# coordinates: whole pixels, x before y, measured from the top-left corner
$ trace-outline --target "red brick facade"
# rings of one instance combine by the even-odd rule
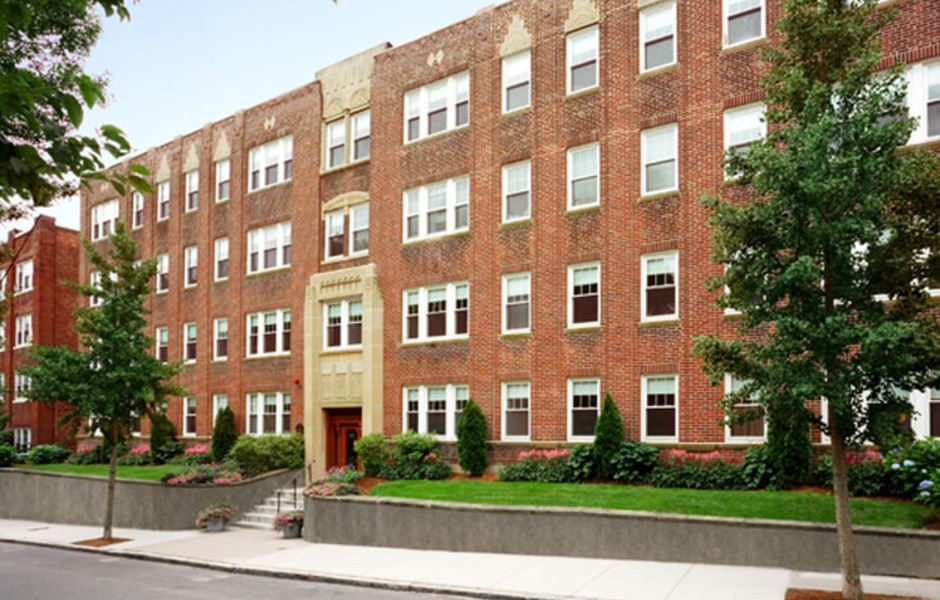
[[[710,387],[691,351],[693,336],[706,333],[734,336],[736,322],[721,313],[704,283],[722,269],[711,261],[707,211],[696,199],[708,192],[745,200],[749,190],[724,184],[724,111],[761,100],[757,84],[765,69],[760,50],[775,41],[772,23],[782,15],[782,1],[768,0],[761,13],[767,36],[738,46],[723,47],[723,2],[676,2],[675,64],[647,73],[640,73],[640,11],[656,3],[619,0],[514,0],[420,39],[376,54],[371,82],[371,159],[339,169],[325,170],[319,81],[135,157],[159,176],[162,160],[169,169],[171,208],[169,221],[155,224],[155,198],[146,197],[143,229],[134,232],[144,255],[169,252],[170,290],[153,298],[153,326],[169,326],[169,359],[181,358],[183,322],[198,323],[197,360],[180,379],[197,399],[196,437],[210,435],[212,394],[226,393],[244,432],[247,393],[270,391],[292,392],[291,424],[300,424],[305,365],[302,354],[304,289],[312,275],[374,262],[383,301],[383,432],[390,435],[403,429],[403,388],[463,383],[487,415],[492,441],[501,441],[501,384],[510,381],[530,382],[528,445],[569,440],[569,379],[596,377],[621,408],[628,438],[644,438],[641,387],[644,376],[676,375],[677,430],[672,443],[727,446],[717,401],[724,391]],[[403,344],[403,290],[455,282],[469,284],[469,334],[467,339]],[[403,244],[404,191],[458,176],[469,176],[469,228],[464,232]],[[405,93],[465,71],[469,72],[469,125],[406,144]],[[371,214],[369,257],[325,262],[321,204],[347,192],[368,192]],[[940,57],[940,3],[930,0],[892,1],[901,14],[883,33],[886,56],[921,63]],[[672,251],[678,258],[678,314],[676,319],[642,322],[642,256]],[[674,123],[678,132],[677,191],[657,194],[641,193],[642,131]],[[245,359],[245,314],[288,306],[293,313],[291,358]],[[293,226],[291,269],[245,277],[247,230],[289,219]],[[293,134],[293,182],[246,194],[249,148],[288,134]],[[600,264],[600,326],[580,329],[568,327],[569,266],[589,262]],[[568,34],[593,25],[599,29],[598,86],[566,95],[566,41]],[[502,114],[502,48],[510,34],[531,52],[531,107]],[[568,211],[568,149],[596,143],[599,149],[599,205]],[[501,335],[502,275],[530,272],[530,334]],[[509,225],[502,218],[502,166],[524,160],[531,163],[531,218]],[[223,137],[231,159],[231,199],[223,204],[213,203],[214,165]],[[229,360],[213,364],[210,353],[212,318],[229,317]],[[229,235],[231,274],[227,283],[212,283],[213,239]],[[184,164],[192,164],[191,152],[199,160],[199,210],[184,215]],[[198,244],[198,283],[192,291],[183,288],[183,248]],[[114,196],[104,189],[83,197],[82,233],[90,231],[90,207]],[[176,400],[168,410],[178,427],[184,411]],[[131,212],[129,197],[121,206],[122,220]],[[513,451],[511,446],[497,444],[501,456]]]

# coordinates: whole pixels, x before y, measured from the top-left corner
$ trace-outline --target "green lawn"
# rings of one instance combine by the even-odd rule
[[[830,495],[802,492],[730,491],[710,491],[679,489],[668,489],[614,485],[551,484],[512,482],[442,481],[392,481],[371,489],[370,495],[378,496],[486,504],[583,507],[703,515],[817,522],[835,522],[834,503]],[[851,503],[854,524],[917,529],[923,528],[925,519],[931,515],[931,509],[910,503],[885,500],[855,499]]]
[[[117,478],[159,481],[165,473],[186,471],[188,467],[177,465],[156,465],[152,466],[117,466]],[[18,468],[91,476],[108,477],[109,465],[73,465],[63,464],[27,465],[19,465]]]

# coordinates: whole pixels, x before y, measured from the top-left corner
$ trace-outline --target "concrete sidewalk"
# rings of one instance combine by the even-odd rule
[[[783,600],[787,588],[839,589],[839,574],[798,572],[782,569],[722,566],[691,563],[672,563],[453,552],[313,544],[298,540],[285,540],[273,532],[232,528],[223,533],[210,534],[194,530],[178,531],[115,529],[115,536],[132,540],[93,551],[132,557],[173,562],[262,575],[286,576],[395,589],[452,593],[483,597],[554,599],[558,598],[640,600]],[[79,549],[72,543],[101,536],[101,528],[0,519],[0,541],[22,542]],[[940,581],[884,577],[862,577],[868,593],[893,594],[940,600]]]

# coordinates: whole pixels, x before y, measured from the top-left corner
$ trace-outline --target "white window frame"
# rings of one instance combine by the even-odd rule
[[[456,422],[458,387],[463,391],[465,396],[469,399],[469,384],[462,383],[452,384],[445,384],[409,385],[402,388],[402,431],[408,431],[408,390],[417,389],[419,394],[418,407],[418,429],[417,433],[428,434],[428,407],[429,389],[434,388],[445,388],[445,425],[446,433],[442,435],[434,433],[429,434],[439,441],[456,441]]]
[[[566,34],[566,69],[565,73],[566,83],[566,94],[569,95],[595,89],[599,87],[600,83],[600,35],[597,23],[572,32]],[[581,38],[586,38],[592,35],[595,39],[594,59],[595,81],[594,85],[577,89],[573,89],[573,68],[586,63],[572,64],[573,59],[572,50],[574,40]]]
[[[15,320],[15,342],[14,349],[22,348],[31,346],[33,342],[33,327],[31,314],[17,316]]]
[[[34,263],[33,259],[28,259],[20,262],[16,264],[15,289],[15,294],[19,294],[29,292],[34,289]]]
[[[255,146],[249,150],[249,164],[247,184],[249,193],[286,182],[292,180],[292,171],[293,135],[289,135]],[[277,166],[277,177],[275,181],[267,183],[267,168]],[[258,184],[253,186],[253,174],[258,172]]]
[[[194,288],[198,283],[198,246],[192,245],[184,248],[184,259],[185,267],[183,276],[184,288],[187,289]],[[195,280],[190,281],[190,270],[195,268],[196,270]]]
[[[292,407],[291,396],[290,392],[272,391],[265,392],[255,392],[246,394],[246,409],[245,413],[246,417],[245,422],[246,433],[252,435],[261,435],[265,433],[273,433],[279,435],[289,434],[290,430],[284,432],[283,423],[285,400],[287,406]],[[265,403],[265,397],[273,394],[276,398],[275,426],[274,431],[265,432],[263,424]],[[251,430],[251,420],[252,414],[256,416],[256,426],[254,431]],[[256,399],[256,405],[257,411],[253,414],[251,410],[252,404],[252,399]],[[289,409],[286,414],[291,416],[291,412]]]
[[[157,200],[156,221],[159,222],[165,221],[169,219],[171,214],[170,195],[170,186],[169,181],[165,181],[157,183]],[[166,208],[165,212],[165,216],[161,216],[164,207]]]
[[[197,323],[193,322],[188,322],[183,324],[182,355],[184,364],[192,364],[196,363],[198,354],[198,330]],[[193,333],[193,343],[195,347],[194,358],[188,358],[187,354],[189,339],[189,334],[191,330]]]
[[[600,146],[597,142],[576,147],[569,148],[567,152],[567,210],[571,211],[575,211],[587,209],[601,205],[600,182]],[[593,175],[586,175],[578,178],[578,181],[592,177],[595,177],[595,201],[591,203],[576,205],[573,204],[574,196],[574,155],[589,152],[593,150],[594,158],[594,171]]]
[[[501,328],[502,334],[526,334],[531,333],[532,319],[531,272],[520,272],[518,273],[506,274],[502,276],[501,310]],[[528,323],[527,327],[524,328],[508,329],[509,287],[510,281],[522,280],[524,279],[527,291]]]
[[[761,32],[759,36],[740,41],[733,44],[729,42],[728,26],[730,17],[730,4],[735,0],[722,0],[722,44],[723,48],[732,48],[766,38],[766,25],[767,19],[766,0],[759,0],[761,16]]]
[[[734,130],[733,123],[738,118],[746,118],[752,116],[755,112],[759,113],[760,127],[760,136],[742,143],[733,145],[736,147],[746,144],[750,144],[758,142],[766,136],[766,123],[763,118],[765,106],[762,102],[757,102],[729,109],[724,112],[723,119],[724,152],[728,152],[732,147],[732,141],[731,137]],[[726,171],[725,174],[725,180],[733,179],[735,175]]]
[[[350,206],[348,210],[349,218],[349,245],[348,252],[350,257],[354,257],[368,255],[370,238],[369,233],[371,218],[371,209],[369,203],[365,202]],[[365,249],[359,250],[355,250],[355,242],[356,234],[365,231],[367,241]],[[362,221],[365,221],[364,226]]]
[[[245,354],[246,358],[262,358],[290,356],[290,350],[285,350],[283,342],[284,334],[286,329],[285,324],[291,322],[290,309],[274,309],[262,311],[246,313],[245,344],[246,342]],[[265,315],[275,314],[275,334],[276,338],[275,351],[264,352]],[[257,352],[251,353],[251,321],[254,316],[258,321],[258,343]],[[291,339],[291,347],[295,340]],[[290,329],[292,337],[294,332]]]
[[[112,200],[98,204],[91,208],[91,241],[96,241],[108,238],[113,233],[120,214],[119,199],[112,199]]]
[[[680,259],[678,250],[667,251],[641,255],[641,322],[673,321],[679,318],[680,276]],[[671,314],[665,315],[647,316],[647,283],[648,265],[649,261],[659,259],[670,256],[674,258],[675,275],[675,311]]]
[[[346,219],[346,211],[343,209],[339,209],[328,212],[324,214],[324,253],[325,261],[329,261],[338,260],[344,258],[347,250]],[[340,245],[341,249],[339,254],[331,254],[331,239],[337,235],[341,235],[344,239]]]
[[[246,273],[249,275],[289,268],[292,264],[284,260],[285,249],[291,246],[292,236],[292,230],[291,221],[286,221],[247,231],[247,244],[248,252],[246,258]],[[274,237],[277,260],[275,265],[271,267],[264,267],[264,254],[266,249],[266,242],[270,235]],[[256,270],[251,270],[251,257],[254,248],[253,237],[258,237],[257,247],[258,251],[258,265]]]
[[[639,11],[639,69],[640,73],[653,72],[668,67],[677,63],[677,17],[676,4],[675,0],[669,0],[664,2],[660,2],[644,8]],[[667,11],[671,11],[672,29],[672,61],[646,69],[647,55],[647,33],[648,21],[651,15],[655,13]]]
[[[198,210],[199,194],[199,171],[197,169],[185,172],[185,213],[190,213]]]
[[[132,195],[132,229],[136,230],[142,228],[144,224],[144,209],[145,205],[144,200],[144,196],[139,192],[134,192]]]
[[[509,164],[503,165],[502,170],[502,223],[508,223],[527,220],[531,219],[532,196],[531,173],[531,160],[528,159]],[[510,172],[525,168],[526,181],[524,193],[528,194],[527,209],[525,215],[513,217],[509,216],[509,196],[523,193],[523,190],[514,190],[510,188]]]
[[[527,442],[531,440],[532,432],[532,400],[531,385],[530,381],[520,380],[522,381],[509,381],[501,382],[501,440],[506,441],[523,442]],[[527,393],[527,407],[525,412],[527,413],[527,434],[523,436],[519,435],[509,435],[507,432],[507,415],[509,411],[508,405],[509,401],[509,390],[510,386],[520,386],[525,384]]]
[[[574,424],[573,414],[574,406],[574,387],[575,383],[593,383],[596,385],[597,407],[598,418],[599,418],[602,401],[600,385],[601,381],[599,377],[584,377],[582,378],[569,378],[567,381],[567,407],[566,411],[567,433],[567,441],[574,442],[593,442],[595,437],[592,432],[590,436],[580,435],[573,434]]]
[[[213,269],[214,273],[214,281],[219,282],[228,280],[231,268],[229,239],[226,235],[215,239],[214,244],[214,248],[215,252]],[[228,271],[224,277],[220,276],[220,264],[223,260],[227,262]]]
[[[464,71],[420,87],[407,90],[404,95],[403,126],[403,144],[407,145],[427,138],[445,134],[462,128],[469,127],[471,121],[470,92],[470,80],[469,71]],[[444,85],[446,89],[444,106],[447,112],[445,129],[433,134],[428,134],[429,110],[429,91],[437,85]],[[467,124],[456,125],[457,105],[464,102],[458,96],[458,87],[466,86],[467,92],[468,113]],[[418,137],[409,140],[409,122],[414,115],[418,117]]]
[[[168,293],[169,289],[169,257],[168,253],[161,253],[157,255],[157,271],[155,293],[159,294]],[[166,287],[161,287],[161,275],[167,275],[166,279],[167,283]]]
[[[406,289],[402,293],[403,304],[402,309],[402,340],[404,344],[420,344],[445,340],[464,340],[469,339],[470,323],[470,316],[469,312],[470,300],[469,281],[450,282],[450,283]],[[427,333],[428,317],[427,305],[429,292],[441,290],[445,289],[446,317],[445,335],[429,337]],[[456,320],[458,290],[461,286],[465,286],[468,304],[467,313],[467,333],[456,334]],[[408,298],[410,293],[418,293],[418,336],[414,338],[408,338]]]
[[[323,335],[323,352],[340,351],[346,351],[352,349],[362,349],[362,340],[358,343],[349,343],[349,328],[352,324],[351,319],[351,305],[358,302],[360,309],[360,320],[361,334],[364,333],[364,316],[363,303],[361,298],[348,299],[325,301],[321,303]],[[339,345],[333,346],[329,345],[329,316],[330,306],[340,306],[340,341]]]
[[[567,327],[570,329],[576,329],[595,328],[601,326],[602,304],[602,270],[600,261],[592,261],[567,266]],[[597,320],[589,322],[579,323],[574,323],[574,275],[576,270],[596,268],[597,272],[598,298]]]
[[[677,123],[671,123],[641,131],[641,196],[646,196],[663,194],[675,192],[679,190],[680,173],[679,164],[679,135]],[[674,183],[673,187],[660,189],[653,191],[648,191],[647,172],[648,161],[647,156],[648,136],[665,131],[671,129],[673,132],[673,147],[672,160],[674,163]]]
[[[734,436],[732,427],[727,424],[724,426],[726,443],[762,443],[766,441],[767,425],[766,418],[763,418],[763,430],[764,434],[760,436]],[[726,395],[732,392],[734,379],[733,375],[729,374],[725,374],[724,379],[724,389]],[[735,406],[750,407],[759,405],[756,401],[753,402],[736,404]]]
[[[31,427],[15,427],[12,429],[13,433],[13,440],[14,448],[18,451],[32,449]]]
[[[328,170],[338,168],[348,163],[347,158],[349,155],[349,146],[347,142],[347,121],[345,117],[326,123],[325,163]],[[337,162],[333,161],[333,150],[340,147],[343,149],[343,158]],[[338,135],[338,139],[334,138]]]
[[[230,199],[231,195],[231,163],[230,159],[224,159],[215,162],[215,203],[222,203]],[[227,185],[223,187],[223,183]]]
[[[408,189],[403,192],[403,243],[439,238],[469,230],[470,224],[470,176],[461,176]],[[445,185],[445,227],[441,232],[428,233],[427,221],[429,212],[428,205],[429,190],[441,185]],[[457,227],[457,210],[462,207],[466,207],[467,213],[467,221],[465,226]],[[409,217],[418,217],[418,232],[414,237],[409,237]],[[466,187],[466,203],[458,203],[458,190],[461,185]],[[410,199],[415,193],[417,197],[417,212],[411,212]]]
[[[212,404],[213,409],[212,418],[212,424],[214,429],[216,423],[218,412],[223,408],[228,407],[228,399],[226,393],[217,393],[212,396],[213,401]]]
[[[350,117],[349,138],[349,148],[348,155],[350,164],[358,163],[368,160],[371,155],[371,111],[367,109],[352,114]],[[357,141],[369,139],[369,149],[364,155],[360,157],[357,146]],[[360,126],[362,123],[366,123],[365,135],[361,135]]]
[[[29,402],[29,399],[21,394],[22,392],[31,390],[31,378],[32,377],[15,372],[14,375],[14,396],[13,403],[24,403]]]
[[[228,359],[228,345],[226,348],[226,356],[220,356],[218,352],[218,343],[221,339],[220,334],[223,328],[224,328],[226,343],[229,339],[228,317],[218,317],[213,320],[213,330],[212,349],[213,361],[218,362],[226,362]]]
[[[532,104],[531,49],[524,50],[502,58],[501,67],[501,96],[502,114],[508,114],[529,108]],[[514,88],[525,84],[528,88],[528,101],[523,105],[510,109],[508,106],[508,94],[510,87]],[[510,70],[516,63],[525,63],[525,78],[509,79]]]
[[[658,442],[669,442],[678,443],[679,439],[680,384],[679,375],[675,373],[655,374],[641,375],[641,441]],[[674,379],[675,391],[674,416],[675,422],[674,424],[675,436],[651,436],[647,435],[647,397],[648,383],[650,379],[665,379],[670,378]]]
[[[155,346],[155,355],[158,360],[160,359],[160,348],[166,348],[166,361],[161,361],[167,363],[169,362],[169,329],[165,326],[160,326],[155,328],[154,340]],[[161,341],[161,337],[166,338]]]
[[[190,431],[187,426],[188,422],[188,417],[191,416],[197,419],[198,409],[198,404],[195,395],[188,395],[183,398],[182,407],[183,412],[182,425],[182,435],[186,437],[192,437],[196,435],[196,427],[194,430]],[[190,412],[190,401],[192,401],[193,406],[192,408],[192,412]]]
[[[917,118],[918,122],[908,141],[908,145],[921,144],[940,139],[940,133],[929,136],[929,118],[928,103],[930,103],[929,88],[930,74],[931,70],[936,69],[940,78],[940,61],[931,58],[931,60],[911,65],[904,74],[907,81],[907,98],[908,112],[911,117]]]

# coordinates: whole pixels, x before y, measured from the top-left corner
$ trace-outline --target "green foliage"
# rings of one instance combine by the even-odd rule
[[[608,480],[612,478],[614,471],[612,461],[620,448],[620,444],[624,439],[624,428],[621,415],[610,393],[606,392],[605,396],[595,429],[595,438],[593,446],[596,478],[603,480]]]
[[[219,462],[224,461],[239,437],[236,430],[235,413],[230,407],[226,406],[219,410],[216,416],[215,425],[213,429],[211,450],[213,458]]]
[[[116,466],[143,466],[151,464],[151,453],[133,454],[129,453],[117,459]]]
[[[572,468],[569,464],[570,451],[561,449],[553,450],[536,450],[520,452],[519,456],[517,461],[502,466],[499,470],[499,480],[509,482],[567,483],[576,481]],[[588,454],[580,450],[583,470],[583,460]],[[593,450],[590,460],[593,464]]]
[[[474,476],[481,476],[488,466],[486,435],[487,437],[487,425],[485,415],[477,403],[470,399],[463,410],[462,416],[457,426],[457,439],[458,463],[463,470]]]
[[[662,464],[657,465],[648,476],[648,480],[651,485],[662,488],[684,488],[704,490],[738,490],[747,489],[740,466],[717,460],[706,462],[689,461],[674,465]]]
[[[642,483],[646,481],[658,462],[659,452],[656,448],[644,442],[629,440],[622,440],[616,453],[611,461],[613,479],[629,484]]]
[[[775,490],[781,488],[776,482],[773,457],[768,446],[765,444],[752,446],[748,449],[741,464],[741,475],[746,489],[762,489]]]
[[[811,467],[812,451],[810,436],[810,426],[811,418],[803,403],[791,397],[781,398],[767,408],[767,436],[766,447],[771,469],[774,475],[773,485],[777,488],[784,489],[804,483],[808,480]]]
[[[151,445],[151,462],[154,464],[164,464],[169,462],[180,455],[185,451],[185,444],[179,441],[171,440],[165,442],[155,449]]]
[[[572,448],[568,457],[567,465],[570,472],[571,481],[588,481],[594,477],[596,461],[593,444],[582,444]]]
[[[175,428],[172,422],[162,410],[154,413],[150,416],[151,427],[150,428],[150,437],[151,459],[154,464],[162,464],[169,460],[184,450],[184,445],[176,441]]]
[[[178,455],[167,461],[167,464],[194,467],[210,464],[213,462],[212,457],[210,452],[188,452],[184,451],[184,453]]]
[[[875,497],[891,495],[890,471],[879,461],[874,460],[847,464],[848,491],[851,496],[868,496]],[[813,474],[814,483],[818,486],[832,489],[832,458],[829,454],[821,457],[817,464]]]
[[[931,437],[924,440],[919,440],[906,447],[893,450],[884,457],[884,463],[890,472],[890,479],[893,492],[905,498],[914,499],[923,491],[920,487],[921,481],[930,480],[930,474],[935,471],[940,470],[940,439]],[[931,479],[939,486],[937,479]],[[934,494],[940,491],[934,489]]]
[[[34,464],[47,464],[64,462],[72,455],[71,451],[56,445],[37,445],[24,455],[26,462]]]
[[[909,446],[914,441],[915,435],[910,425],[911,413],[903,406],[897,408],[888,404],[876,404],[868,407],[868,420],[870,424],[869,429],[871,433],[870,441],[884,453],[896,448]]]
[[[419,434],[410,430],[393,436],[391,447],[388,452],[387,459],[379,470],[379,476],[390,480],[399,479],[444,479],[451,474],[450,466],[437,451],[437,443],[431,435]]]
[[[106,463],[110,462],[111,446],[106,440],[86,452],[78,452],[71,454],[66,461],[68,464],[79,465],[86,465]],[[122,443],[118,445],[117,456],[122,457],[128,453],[129,448],[126,444]]]
[[[17,462],[17,453],[11,444],[0,444],[0,467],[11,467]]]
[[[296,469],[304,466],[304,443],[303,438],[300,434],[294,433],[289,435],[268,434],[257,436],[246,434],[239,437],[231,451],[231,456],[240,469],[247,472],[253,476],[268,471],[279,469]]]
[[[360,480],[364,476],[363,472],[348,465],[341,467],[332,467],[328,469],[326,477],[320,481],[324,483],[329,483],[352,484]]]
[[[381,433],[375,433],[364,436],[355,442],[354,448],[363,467],[364,472],[368,476],[374,477],[378,475],[383,465],[387,461],[388,442]]]

